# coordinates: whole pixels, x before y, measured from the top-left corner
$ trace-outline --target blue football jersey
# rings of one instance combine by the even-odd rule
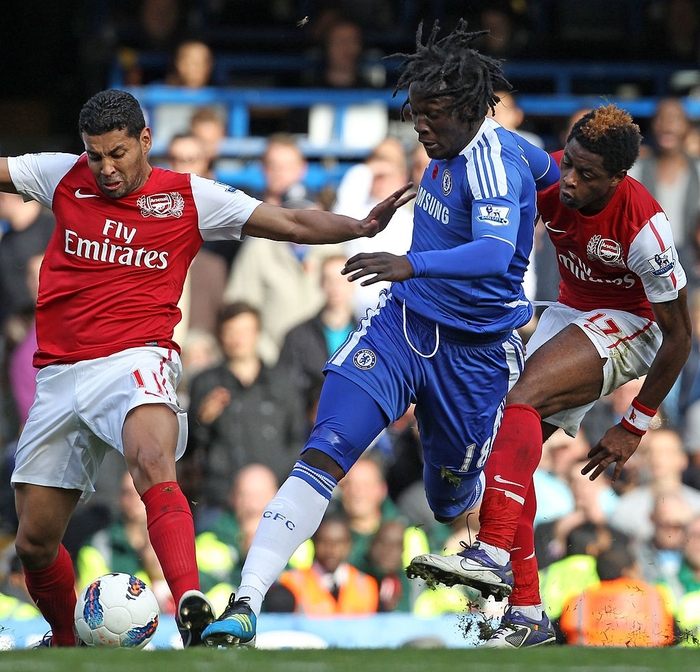
[[[455,247],[464,250],[465,274],[469,274],[469,243],[479,240],[492,239],[506,243],[508,247],[498,246],[498,250],[512,254],[506,272],[478,277],[441,277],[441,272],[429,273],[392,285],[393,296],[416,312],[438,323],[476,333],[496,333],[518,328],[526,324],[532,316],[532,306],[524,294],[523,281],[533,243],[536,212],[536,179],[550,184],[558,178],[558,168],[545,151],[535,147],[501,126],[491,118],[487,118],[473,139],[456,158],[445,160],[432,160],[422,178],[414,206],[414,227],[409,259],[415,259],[425,252],[430,252],[432,268],[436,268],[436,251],[450,251],[453,266]]]

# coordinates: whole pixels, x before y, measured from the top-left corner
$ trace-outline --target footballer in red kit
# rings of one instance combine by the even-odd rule
[[[42,275],[50,274],[51,282],[41,282],[37,310],[43,319],[39,321],[38,350],[34,364],[40,367],[52,363],[69,363],[106,356],[128,348],[149,345],[178,349],[172,338],[173,331],[181,316],[177,305],[188,268],[204,239],[240,239],[242,225],[260,202],[229,186],[194,175],[177,173],[155,167],[143,187],[116,200],[104,195],[96,186],[85,155],[52,154],[9,157],[8,162],[13,181],[31,191],[35,198],[53,209],[57,220],[57,231],[47,249]],[[80,291],[76,293],[76,271],[80,274]],[[67,326],[59,331],[52,327],[59,322]],[[227,222],[223,227],[217,218]]]
[[[411,199],[409,183],[373,208],[365,219],[359,220],[322,211],[284,209],[263,203],[228,185],[151,166],[147,158],[153,141],[137,100],[126,91],[110,90],[96,93],[80,111],[79,128],[85,151],[81,156],[48,152],[0,159],[0,190],[23,195],[53,209],[57,224],[41,268],[36,317],[38,349],[34,361],[38,369],[35,399],[17,445],[12,481],[19,524],[14,546],[24,569],[28,591],[52,629],[44,643],[53,646],[76,646],[73,613],[76,602],[74,567],[62,539],[78,500],[90,498],[103,456],[112,448],[121,452],[146,509],[149,538],[175,601],[177,625],[185,647],[203,644],[200,634],[215,617],[211,601],[200,591],[191,508],[177,481],[175,462],[184,452],[188,426],[175,392],[182,373],[178,347],[172,333],[181,316],[177,306],[191,262],[204,240],[238,240],[248,236],[311,244],[342,242],[382,231],[398,208]]]
[[[669,222],[658,203],[644,187],[630,176],[621,181],[605,211],[587,216],[578,210],[560,207],[560,185],[555,185],[538,194],[538,210],[556,250],[559,269],[563,281],[560,286],[559,302],[583,311],[597,310],[602,306],[611,306],[654,320],[649,300],[660,302],[671,299],[685,282],[683,270],[678,264]],[[551,223],[556,218],[556,229]]]

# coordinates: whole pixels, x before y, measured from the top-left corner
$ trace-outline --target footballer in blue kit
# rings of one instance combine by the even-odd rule
[[[422,178],[415,201],[413,239],[409,252],[402,256],[385,253],[361,253],[349,259],[342,273],[364,285],[386,280],[393,283],[342,346],[329,359],[314,428],[294,469],[265,511],[244,566],[240,588],[222,615],[203,632],[203,640],[214,647],[254,643],[256,621],[265,595],[299,545],[313,534],[323,518],[335,486],[382,430],[405,413],[413,402],[425,459],[424,478],[427,499],[437,520],[447,523],[478,504],[483,490],[483,470],[501,421],[506,394],[524,367],[523,344],[516,330],[529,322],[533,312],[522,286],[534,237],[536,190],[558,182],[559,170],[548,154],[486,116],[499,100],[493,91],[509,87],[499,62],[469,47],[478,33],[468,32],[462,20],[452,33],[439,41],[437,21],[425,45],[419,28],[415,54],[405,55],[396,90],[409,89],[405,108],[431,161]]]

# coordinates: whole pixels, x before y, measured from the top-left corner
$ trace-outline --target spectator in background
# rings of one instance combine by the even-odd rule
[[[661,590],[641,580],[640,567],[629,549],[617,547],[603,552],[598,556],[596,568],[601,583],[586,588],[581,595],[571,599],[564,607],[559,624],[568,644],[590,646],[617,646],[621,647],[666,646],[674,644],[674,618]]]
[[[203,140],[191,133],[176,134],[170,141],[167,152],[167,161],[169,169],[184,173],[194,173],[202,177],[206,177],[210,179],[215,179],[208,152]]]
[[[685,141],[691,130],[691,122],[680,99],[674,98],[666,98],[658,102],[651,124],[652,150],[649,154],[639,159],[628,173],[642,183],[659,203],[665,212],[671,225],[674,239],[682,262],[686,261],[684,254],[685,247],[692,245],[692,239],[700,213],[700,163],[685,153]]]
[[[315,386],[319,385],[323,379],[323,368],[330,355],[341,346],[351,332],[355,330],[357,322],[354,316],[354,296],[356,286],[348,281],[341,273],[347,259],[344,255],[328,257],[322,261],[320,284],[325,300],[323,307],[316,315],[294,327],[285,336],[278,363],[293,372],[298,378],[298,385],[305,395]]]
[[[410,612],[421,589],[417,582],[409,581],[405,573],[404,556],[404,541],[406,526],[404,522],[398,519],[383,522],[371,540],[365,557],[359,564],[359,569],[370,575],[377,581],[379,588],[379,597],[378,612]]]
[[[407,155],[400,141],[394,138],[387,138],[376,146],[365,162],[351,169],[352,173],[346,176],[339,186],[337,200],[332,209],[337,213],[352,216],[368,205],[372,206],[386,197],[382,194],[392,193],[398,184],[404,184],[409,176]],[[377,236],[365,239],[360,243],[349,242],[345,244],[345,253],[348,258],[360,253],[384,251],[397,255],[404,255],[410,249],[413,227],[413,205],[408,205],[396,212],[391,224]],[[374,309],[377,305],[380,293],[391,286],[389,282],[379,282],[365,286],[358,283],[355,294],[355,313],[358,318],[363,317],[368,309]]]
[[[490,0],[482,4],[477,14],[476,21],[477,29],[487,31],[475,44],[479,50],[495,58],[503,59],[521,57],[527,51],[531,56],[529,48],[530,34],[526,23],[520,15],[513,10],[513,6],[520,3],[514,3],[507,0]]]
[[[208,331],[197,329],[189,329],[181,345],[181,359],[183,367],[183,375],[177,389],[179,401],[185,409],[189,408],[189,387],[192,379],[203,370],[211,368],[219,364],[222,358],[221,350],[216,336]]]
[[[197,107],[191,115],[188,134],[197,138],[203,143],[204,151],[209,163],[208,170],[215,180],[220,170],[225,170],[227,164],[237,162],[233,159],[226,159],[221,156],[222,145],[227,135],[226,118],[225,112],[216,106]],[[205,241],[203,248],[211,251],[223,258],[226,264],[227,275],[230,270],[236,255],[240,250],[241,241]]]
[[[340,244],[311,246],[293,243],[250,238],[244,241],[229,275],[224,297],[229,302],[243,300],[254,306],[260,312],[262,329],[259,345],[260,355],[267,364],[276,365],[286,334],[294,327],[311,318],[321,310],[325,301],[320,281],[323,260],[329,257],[344,255],[344,245]],[[279,198],[284,207],[298,207],[304,209],[319,209],[318,203],[310,199],[308,194],[298,182],[286,186]],[[289,177],[288,167],[271,170],[268,184],[274,186],[274,194]],[[273,141],[277,148],[286,154],[291,145],[283,145]],[[286,163],[289,156],[281,163]]]
[[[348,559],[352,564],[359,565],[367,554],[372,537],[385,521],[401,519],[401,515],[393,502],[388,497],[388,487],[379,461],[371,456],[364,456],[357,461],[339,484],[340,492],[340,503],[343,513],[347,516],[352,534],[352,549]],[[415,553],[428,548],[428,541],[424,532],[416,527],[407,527],[404,537],[404,567]]]
[[[545,611],[552,622],[560,617],[565,604],[572,598],[577,596],[590,586],[599,583],[596,565],[597,558],[601,552],[608,550],[613,544],[613,532],[607,525],[586,521],[570,530],[566,540],[566,551],[565,556],[553,562],[541,571],[540,575],[542,599]],[[627,543],[626,537],[620,543]]]
[[[166,85],[196,89],[211,85],[211,79],[215,62],[214,54],[210,47],[204,42],[199,40],[187,40],[180,43],[176,48],[173,57],[172,67],[165,79]]]
[[[183,38],[189,27],[190,17],[184,0],[139,0],[136,9],[128,3],[109,3],[118,42],[116,56],[123,73],[123,81],[125,86],[140,86],[164,79],[167,59],[174,51]],[[158,55],[162,57],[161,63],[150,67],[140,59],[142,55]]]
[[[642,578],[650,584],[665,583],[678,600],[686,591],[679,582],[677,577],[681,565],[686,528],[693,516],[692,510],[680,493],[669,492],[656,495],[650,517],[653,527],[652,537],[648,540],[639,540],[631,547],[642,571]]]
[[[308,168],[308,164],[294,136],[286,133],[276,133],[268,137],[261,164],[265,182],[262,193],[256,195],[264,202],[280,206],[287,191],[294,185],[304,182]]]
[[[362,27],[351,20],[339,18],[329,24],[322,36],[322,55],[319,68],[302,75],[302,85],[311,88],[347,89],[370,88],[380,88],[386,85],[386,72],[382,64],[369,69],[363,62],[364,47]]]
[[[4,325],[9,316],[33,308],[36,299],[27,283],[27,264],[32,256],[44,253],[54,229],[55,221],[53,214],[39,203],[33,200],[25,202],[20,194],[0,193],[0,223],[2,230],[0,237],[0,328]]]
[[[573,512],[575,504],[573,495],[569,486],[569,478],[571,467],[574,463],[584,460],[591,446],[584,432],[580,430],[574,439],[559,428],[544,442],[542,455],[538,466],[533,475],[533,480],[538,504],[534,524],[535,528],[542,523],[552,522]]]
[[[210,167],[215,170],[217,161],[220,157],[222,144],[227,134],[226,121],[224,117],[217,108],[208,106],[197,108],[194,112],[190,120],[189,132],[194,136],[200,139],[204,145],[205,151],[210,163]]]
[[[33,363],[33,356],[37,349],[36,329],[34,316],[39,284],[39,272],[44,256],[42,252],[29,258],[26,265],[26,282],[33,299],[33,305],[10,317],[5,327],[5,350],[7,373],[11,395],[14,401],[17,422],[21,428],[27,420],[29,409],[33,402],[36,389],[36,377],[37,371]]]
[[[206,512],[199,512],[199,516],[219,513],[226,505],[232,477],[243,467],[252,463],[261,463],[271,468],[278,478],[283,478],[294,464],[305,438],[302,396],[285,369],[267,366],[256,352],[260,335],[260,317],[256,309],[243,301],[223,306],[219,315],[218,335],[224,356],[224,363],[199,373],[191,382],[190,423],[190,440],[187,451],[202,465],[202,484],[198,499]]]
[[[649,431],[640,441],[642,477],[642,484],[622,495],[608,518],[609,522],[614,528],[626,533],[635,539],[647,540],[651,538],[654,532],[651,516],[655,497],[660,494],[679,493],[695,513],[700,513],[700,491],[682,483],[682,475],[688,464],[688,458],[684,450],[680,435],[674,430],[662,428]]]
[[[190,93],[194,93],[206,87],[212,86],[212,77],[215,61],[214,51],[204,42],[197,39],[188,39],[177,45],[172,58],[172,65],[162,84],[183,89]],[[187,102],[168,102],[156,106],[149,122],[153,130],[154,144],[166,143],[176,134],[189,133],[192,116],[198,108],[198,104]],[[222,104],[214,104],[214,108],[225,118],[227,108]]]
[[[348,561],[353,544],[350,528],[346,519],[338,514],[331,513],[326,515],[312,537],[315,551],[313,564],[310,568],[288,570],[282,573],[278,582],[292,591],[296,601],[296,611],[308,616],[363,615],[377,612],[379,601],[378,585],[374,578],[359,570],[355,565]]]
[[[609,516],[616,506],[617,496],[612,489],[610,479],[607,474],[601,474],[594,482],[580,472],[588,461],[586,457],[580,461],[572,463],[569,469],[568,482],[574,501],[574,510],[551,522],[542,523],[535,528],[535,551],[539,568],[543,569],[553,562],[566,556],[566,542],[571,530],[586,522],[601,526],[606,525]]]

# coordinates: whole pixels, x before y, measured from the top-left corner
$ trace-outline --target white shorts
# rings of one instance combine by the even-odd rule
[[[126,350],[106,357],[69,364],[49,365],[38,372],[35,399],[18,443],[11,482],[81,490],[83,500],[87,501],[95,490],[94,486],[100,464],[111,447],[123,454],[122,430],[125,419],[130,410],[141,405],[158,403],[168,405],[178,416],[179,430],[176,459],[183,455],[187,440],[186,412],[179,406],[176,393],[182,370],[180,359],[176,351],[155,347],[140,347]]]
[[[553,303],[543,312],[533,333],[526,346],[527,357],[569,324],[575,324],[585,333],[596,348],[601,358],[605,359],[601,397],[605,396],[625,383],[646,375],[662,342],[662,335],[657,323],[625,311],[605,309],[582,312],[559,303]],[[571,436],[575,436],[585,415],[594,404],[589,404],[561,412],[545,419],[547,423],[560,427]]]

